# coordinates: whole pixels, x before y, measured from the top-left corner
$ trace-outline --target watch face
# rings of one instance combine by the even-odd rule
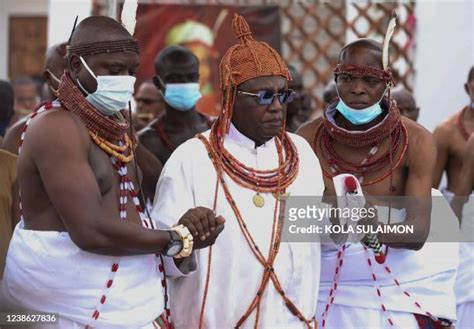
[[[179,254],[183,247],[182,243],[180,242],[172,242],[172,243],[168,248],[166,252],[166,255],[169,256],[174,256],[178,254]]]

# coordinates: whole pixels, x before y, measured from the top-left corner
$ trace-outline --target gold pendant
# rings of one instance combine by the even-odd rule
[[[290,196],[290,192],[286,192],[281,194],[279,194],[275,192],[272,193],[272,194],[274,198],[280,201],[284,201]]]
[[[253,196],[253,202],[256,207],[260,208],[264,206],[265,202],[264,197],[258,193],[257,194]]]

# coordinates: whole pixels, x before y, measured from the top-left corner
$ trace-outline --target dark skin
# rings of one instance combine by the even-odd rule
[[[237,93],[233,109],[232,122],[239,132],[251,139],[255,142],[255,146],[258,147],[277,135],[280,131],[286,111],[286,107],[279,102],[278,98],[274,97],[272,103],[268,105],[259,105],[255,97]],[[237,88],[238,90],[253,93],[263,90],[267,90],[276,93],[286,90],[287,81],[284,77],[278,76],[270,76],[266,77],[261,77],[252,79],[241,84]]]
[[[48,49],[46,56],[45,70],[43,73],[43,77],[47,86],[47,94],[44,100],[46,101],[50,101],[56,98],[54,94],[59,87],[59,83],[56,79],[60,79],[63,73],[66,65],[64,57],[66,53],[66,43],[62,43],[52,47]]]
[[[60,78],[65,68],[66,63],[63,57],[65,53],[65,44],[60,44],[49,48],[46,54],[45,66],[43,76],[48,87],[49,97],[51,101],[53,98],[52,89],[57,90],[58,84],[56,80],[51,77],[51,72]],[[10,152],[11,153],[18,155],[18,149],[24,124],[28,120],[29,116],[28,116],[18,121],[8,129],[6,134],[1,144],[1,148]],[[12,227],[16,226],[20,219],[19,202],[18,194],[19,195],[17,180],[14,182],[12,196],[13,196],[12,203]]]
[[[326,85],[323,91],[323,99],[326,105],[326,106],[330,105],[333,101],[337,99],[338,97],[334,80]]]
[[[402,121],[408,130],[409,146],[400,166],[393,172],[393,196],[404,196],[411,197],[403,207],[406,207],[407,214],[404,224],[414,224],[414,235],[393,235],[389,233],[379,236],[380,240],[390,247],[417,250],[422,247],[429,233],[431,205],[431,182],[436,153],[434,142],[429,132],[411,120],[402,117]],[[350,106],[357,109],[364,108],[373,104],[379,100],[386,86],[384,81],[376,81],[371,78],[358,78],[345,76],[337,78],[337,85],[340,97]],[[381,60],[381,52],[361,46],[354,46],[347,50],[340,60],[342,63],[366,66],[382,69]],[[372,146],[354,148],[333,140],[332,142],[337,153],[343,156],[345,160],[355,163],[360,163],[367,155]],[[387,178],[377,183],[363,187],[364,196],[370,196],[373,200],[380,201],[376,198],[389,195],[390,179]],[[336,123],[341,127],[353,130],[366,130],[380,122],[383,118],[383,114],[367,124],[355,126],[337,112],[335,116]],[[303,137],[312,145],[316,131],[323,119],[319,118],[302,126],[296,133]],[[324,176],[325,190],[325,196],[335,196],[335,190],[332,180]],[[378,154],[384,154],[389,147],[387,139],[379,144]],[[381,176],[385,171],[364,175],[364,180],[368,181]],[[330,167],[326,159],[319,156],[320,163],[323,169],[330,172]],[[359,223],[369,225],[376,224],[376,220],[372,221],[364,219]],[[401,148],[393,158],[397,160],[401,152]],[[317,154],[322,154],[318,146]]]
[[[140,142],[135,150],[137,162],[143,176],[142,188],[146,198],[153,200],[156,184],[162,169],[162,165]],[[56,80],[52,78],[50,72],[60,77],[64,71],[66,63],[62,55],[64,45],[60,44],[49,49],[47,53],[45,70],[44,75],[49,90],[57,90],[59,85]],[[29,117],[26,117],[19,121],[9,128],[2,143],[1,148],[6,150],[14,154],[18,155],[18,148],[24,124]],[[17,224],[20,219],[18,205],[18,187],[16,183],[14,184],[13,203],[12,207],[14,208],[13,227]]]
[[[461,183],[457,185],[456,189],[452,191],[457,196],[451,201],[451,206],[461,223],[462,217],[462,213],[465,203],[468,199],[474,188],[474,134],[471,135],[467,142],[466,147],[466,151],[464,155],[463,164],[460,175],[463,178]]]
[[[287,132],[295,132],[299,126],[300,126],[308,120],[310,114],[311,106],[310,98],[309,97],[304,89],[302,77],[297,70],[290,66],[289,69],[292,79],[288,84],[288,88],[295,91],[295,95],[293,101],[287,105],[286,128]]]
[[[67,231],[75,244],[80,248],[90,252],[107,255],[132,255],[162,252],[170,241],[169,233],[159,230],[150,230],[143,228],[131,198],[127,198],[128,220],[119,220],[119,177],[111,164],[109,156],[98,147],[88,136],[88,131],[79,118],[70,112],[54,109],[39,116],[31,122],[18,163],[18,174],[24,208],[25,229],[52,231]],[[195,239],[195,248],[202,248],[211,245],[223,228],[224,219],[215,215],[210,209],[197,208],[187,211],[178,222],[189,226]],[[85,60],[96,75],[133,75],[139,63],[138,54],[130,51],[87,56]],[[79,79],[84,87],[90,92],[95,92],[96,82],[83,66],[77,56],[71,56],[68,69],[73,80]],[[121,27],[115,27],[103,34],[109,41],[130,37],[127,32],[118,31]],[[84,26],[79,25],[76,31],[77,35],[73,42],[79,42],[81,37],[90,40],[95,39]],[[127,165],[129,177],[135,186],[139,186],[133,162]],[[96,20],[94,26],[104,21],[99,16],[80,23],[84,25]],[[190,223],[201,224],[198,228],[192,227]]]
[[[151,118],[155,118],[164,111],[165,103],[162,94],[152,82],[147,81],[141,84],[134,96],[137,104],[137,112],[140,114],[152,114]]]
[[[407,89],[403,88],[398,88],[392,92],[392,96],[397,102],[398,107],[402,115],[416,122],[418,118],[419,114],[419,107],[416,106],[416,102],[413,96]]]
[[[460,131],[457,124],[458,116],[458,112],[436,127],[433,134],[436,142],[438,153],[435,170],[433,178],[433,187],[438,188],[443,174],[446,170],[447,178],[447,188],[450,192],[457,190],[463,185],[464,177],[460,175],[463,165],[463,161],[467,143]],[[474,132],[474,110],[468,109],[462,119],[463,124],[468,132]],[[469,98],[470,103],[474,102],[474,73],[472,79],[464,84],[464,88]],[[467,104],[468,108],[471,105]]]
[[[57,76],[56,77],[60,78],[64,71],[67,63],[63,57],[65,54],[65,44],[60,44],[49,48],[46,54],[45,65],[43,75],[50,93],[52,89],[57,90],[59,85],[57,81],[51,77],[50,71]],[[29,119],[29,116],[17,122],[9,128],[1,144],[1,148],[14,154],[18,155],[18,148],[24,124]],[[55,98],[51,93],[49,101]]]
[[[205,117],[201,115],[193,108],[188,111],[183,112],[173,108],[169,104],[165,103],[164,130],[170,141],[173,146],[177,147],[198,133],[208,130],[208,123]],[[174,63],[170,60],[165,62],[160,72],[157,72],[159,79],[155,79],[158,89],[165,95],[165,85],[173,83],[190,83],[199,81],[199,62],[190,55],[189,60],[184,63]],[[164,165],[173,152],[161,139],[154,128],[143,131],[139,134],[140,140],[147,149],[150,150]],[[149,124],[152,125],[157,121],[155,120]]]

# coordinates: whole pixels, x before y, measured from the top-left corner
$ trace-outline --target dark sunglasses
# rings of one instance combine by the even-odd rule
[[[270,105],[273,101],[274,97],[277,97],[280,103],[283,104],[288,103],[293,101],[295,94],[295,92],[291,89],[289,89],[282,92],[274,93],[272,91],[264,90],[259,91],[256,93],[252,93],[238,90],[237,92],[241,94],[253,97],[258,97],[257,101],[259,105]]]

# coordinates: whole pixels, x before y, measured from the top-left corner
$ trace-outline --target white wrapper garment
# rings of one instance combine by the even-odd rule
[[[83,327],[88,324],[105,288],[115,257],[98,255],[83,251],[76,246],[66,232],[24,230],[22,220],[15,229],[8,253],[3,285],[4,294],[11,308],[57,313],[69,323],[77,323]],[[163,291],[161,281],[162,277],[157,268],[159,259],[153,255],[121,257],[119,268],[113,280],[113,285],[107,291],[107,299],[94,326],[100,328],[139,328],[149,324],[163,312],[164,304]],[[171,259],[166,262],[171,263],[170,272],[176,271]]]
[[[458,261],[459,243],[429,242],[419,251],[391,248],[384,264],[378,264],[375,260],[372,250],[365,251],[361,243],[349,244],[345,252],[333,304],[330,306],[326,320],[326,328],[394,328],[389,325],[388,316],[393,320],[396,328],[419,329],[413,313],[424,313],[414,303],[419,302],[423,308],[436,316],[453,320],[456,318],[454,293],[453,288]],[[336,264],[338,248],[334,246],[322,245],[322,270],[317,312],[320,325],[333,281]],[[451,232],[443,232],[455,237],[458,232],[456,218],[439,218],[436,213],[452,213],[447,202],[440,202],[438,197],[433,203],[431,232],[438,230],[446,230],[446,223],[436,223],[437,220],[450,221],[454,224],[448,225]],[[392,223],[403,222],[406,215],[405,209],[398,210],[392,208]],[[367,257],[370,257],[374,273],[381,292],[382,298],[378,296]],[[379,222],[387,218],[388,208],[377,207]],[[438,190],[432,190],[433,196],[442,196]],[[383,266],[388,265],[392,273],[388,274]],[[410,298],[404,295],[402,289],[410,292]],[[401,288],[394,283],[394,277],[400,282]],[[387,312],[382,311],[381,304],[386,307]]]
[[[455,289],[457,301],[457,319],[456,328],[460,328],[465,329],[470,328],[474,328],[474,242],[462,242],[460,248],[460,260]],[[463,206],[463,215],[461,227],[462,234],[467,235],[462,241],[474,241],[474,195],[470,194],[469,201]]]

